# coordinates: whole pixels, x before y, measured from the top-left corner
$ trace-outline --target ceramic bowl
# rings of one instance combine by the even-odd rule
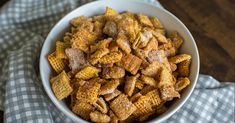
[[[189,54],[192,56],[192,60],[190,70],[190,76],[189,76],[191,83],[182,93],[180,99],[177,99],[173,102],[168,111],[157,117],[150,120],[149,122],[160,122],[167,119],[177,111],[184,104],[191,94],[196,84],[199,72],[199,56],[196,44],[191,34],[184,24],[176,17],[165,9],[156,6],[142,1],[130,0],[104,0],[102,1],[97,1],[86,4],[72,11],[62,18],[52,29],[48,35],[44,43],[41,51],[40,60],[40,73],[43,85],[45,90],[49,97],[59,110],[67,116],[75,121],[80,123],[87,122],[72,112],[66,104],[62,101],[57,100],[52,90],[49,80],[50,74],[52,73],[52,69],[47,59],[48,54],[52,52],[55,48],[55,41],[61,39],[65,31],[67,31],[69,27],[69,21],[75,17],[83,15],[87,16],[91,16],[105,13],[104,12],[107,5],[108,6],[120,12],[129,11],[135,13],[141,13],[145,14],[149,16],[154,16],[158,17],[168,32],[176,31],[184,38],[184,42],[181,48],[180,52]]]

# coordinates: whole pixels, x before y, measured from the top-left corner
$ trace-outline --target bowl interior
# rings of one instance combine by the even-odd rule
[[[63,18],[56,24],[47,37],[45,41],[41,51],[40,62],[40,72],[44,88],[48,95],[56,106],[64,113],[69,117],[78,122],[87,122],[80,118],[70,111],[67,105],[62,101],[58,101],[54,95],[49,81],[49,77],[52,71],[52,70],[47,59],[47,55],[52,52],[55,48],[55,40],[61,40],[64,33],[68,30],[69,26],[69,22],[72,18],[83,15],[87,16],[91,16],[105,13],[104,12],[106,7],[107,6],[111,7],[120,12],[127,11],[137,13],[141,13],[145,14],[149,16],[154,16],[158,17],[168,32],[176,31],[184,38],[184,43],[181,48],[180,53],[186,53],[192,55],[192,61],[190,71],[190,77],[191,83],[184,91],[181,95],[181,98],[176,100],[174,104],[170,106],[169,110],[165,113],[151,120],[159,122],[167,118],[172,115],[175,111],[179,109],[187,99],[191,93],[195,85],[198,76],[199,68],[199,57],[196,45],[194,40],[190,33],[183,23],[179,21],[176,17],[167,11],[150,4],[144,2],[132,0],[109,0],[107,1],[96,1],[85,5],[78,8],[71,12]]]

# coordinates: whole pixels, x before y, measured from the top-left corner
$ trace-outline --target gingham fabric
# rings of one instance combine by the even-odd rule
[[[55,23],[67,13],[72,10],[85,3],[92,1],[86,0],[12,0],[3,6],[0,10],[0,109],[4,111],[4,121],[8,123],[29,123],[33,122],[42,123],[58,123],[73,122],[58,109],[54,105],[45,93],[40,80],[38,67],[39,55],[42,44],[46,36]],[[235,84],[229,83],[221,83],[209,76],[204,75],[200,75],[196,88],[192,95],[182,108],[166,121],[166,123],[188,123],[192,122],[205,123],[234,123],[234,92]],[[153,0],[145,0],[157,6],[159,6],[159,3]]]

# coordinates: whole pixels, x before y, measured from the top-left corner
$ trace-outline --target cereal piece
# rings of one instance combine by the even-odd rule
[[[94,43],[96,41],[97,37],[93,32],[89,32],[89,30],[82,28],[80,29],[74,34],[73,38],[76,38],[74,39],[81,37],[84,42],[84,43],[89,45]]]
[[[142,61],[141,65],[139,69],[141,70],[147,67],[150,63],[145,59],[143,60]]]
[[[78,105],[78,100],[76,98],[76,94],[75,90],[71,93],[70,98],[70,102],[69,107],[72,109],[77,103]]]
[[[119,119],[117,117],[113,112],[112,110],[109,110],[109,115],[111,119],[111,123],[118,123]]]
[[[146,120],[152,115],[156,112],[152,111],[139,117],[139,121],[142,122]]]
[[[81,28],[87,30],[89,32],[93,32],[94,28],[94,23],[90,21],[87,21],[83,22],[79,27],[78,25],[77,29]],[[92,20],[90,17],[89,20]]]
[[[67,57],[67,55],[65,53],[65,49],[71,46],[69,44],[58,41],[56,41],[56,53],[55,51],[56,55],[56,58],[61,59],[66,59]]]
[[[172,73],[172,82],[174,86],[177,81],[177,79]]]
[[[73,38],[71,39],[72,45],[71,46],[72,48],[82,50],[84,52],[88,53],[89,51],[89,47],[88,47],[86,42],[81,38],[83,37],[79,37],[77,38]]]
[[[98,76],[98,74],[100,71],[100,70],[92,66],[88,66],[84,68],[79,71],[75,76],[77,78],[87,80],[96,76]]]
[[[114,63],[119,62],[122,58],[123,55],[122,54],[120,51],[114,51],[116,52],[111,52],[108,54],[102,57],[99,61],[100,63],[105,64]]]
[[[77,17],[71,20],[70,23],[74,26],[76,27],[89,20],[89,18],[85,16],[80,16],[78,17]]]
[[[153,27],[153,25],[150,20],[149,17],[143,14],[137,14],[137,17],[140,23],[145,26]]]
[[[142,33],[139,34],[141,34],[140,37],[140,43],[141,41],[139,48],[144,48],[153,37],[152,30],[153,29],[147,28],[143,28]]]
[[[159,89],[161,93],[161,96],[162,100],[169,101],[170,101],[174,98],[176,97],[180,98],[180,94],[175,90],[173,85],[164,85],[159,88]]]
[[[147,30],[142,31],[144,32],[139,32],[135,41],[134,43],[133,41],[132,48],[135,49],[140,48],[144,48],[148,43],[153,36],[151,31]]]
[[[170,72],[166,69],[162,69],[160,76],[160,81],[158,85],[159,89],[160,89],[161,97],[163,100],[167,101],[171,100],[175,97],[178,97],[179,99],[180,95],[174,88],[172,76]]]
[[[156,110],[156,114],[159,114],[157,115],[165,113],[168,109],[166,109],[168,108],[164,105],[160,107]]]
[[[98,94],[101,84],[97,83],[98,82],[94,82],[88,81],[90,82],[86,82],[84,85],[80,86],[77,92],[76,96],[77,100],[81,101],[79,102],[84,102],[88,103],[93,104],[97,101]]]
[[[63,38],[64,43],[69,44],[70,44],[70,41],[72,37],[72,34],[68,32],[66,32]]]
[[[167,42],[160,45],[159,45],[158,49],[161,50],[166,50],[170,48],[174,48],[171,40],[169,39],[167,39]]]
[[[153,50],[149,52],[148,57],[149,58],[147,58],[150,63],[155,62],[153,61],[157,61],[161,63],[162,63],[167,60],[167,56],[166,58],[165,54],[163,50]]]
[[[132,96],[133,92],[134,92],[135,86],[136,81],[140,75],[138,73],[137,75],[128,77],[127,75],[125,83],[124,91],[128,96]]]
[[[122,94],[120,95],[114,100],[110,103],[110,107],[112,110],[120,120],[124,120],[128,118],[136,109],[136,106],[129,101],[126,95]]]
[[[94,111],[90,113],[90,118],[92,122],[103,123],[107,123],[111,121],[109,120],[111,120],[109,116],[105,114],[103,114],[97,111]]]
[[[118,14],[118,15],[105,16],[106,23],[107,21],[111,21],[117,23],[122,19],[122,16]]]
[[[76,114],[83,118],[83,119],[88,120],[90,118],[90,114],[93,110],[93,106],[90,104],[84,102],[80,102],[78,103],[72,107],[72,111]]]
[[[88,45],[93,44],[96,40],[98,38],[97,35],[96,36],[93,32],[89,32],[87,29],[79,28],[79,29],[73,36],[71,40],[72,46],[72,48],[77,48],[87,53],[89,52],[89,48]]]
[[[159,62],[155,61],[153,62],[146,67],[145,69],[141,70],[141,73],[144,75],[151,77],[155,77],[158,73],[160,68],[161,68],[161,64]]]
[[[121,78],[125,76],[125,69],[121,67],[115,66],[111,67],[107,67],[103,68],[102,74],[105,79],[110,79],[111,78],[116,79]]]
[[[48,60],[50,63],[50,64],[54,70],[58,73],[62,72],[65,68],[66,66],[66,65],[62,59],[60,59],[56,58],[56,53],[54,52],[48,55]]]
[[[101,87],[99,93],[100,95],[104,95],[109,94],[114,92],[117,87],[120,83],[119,80],[113,80],[106,82],[106,84]]]
[[[151,107],[155,110],[155,112],[161,108],[165,106],[166,101],[162,101],[158,106]]]
[[[103,31],[103,28],[105,24],[104,20],[103,22],[101,21],[95,21],[94,24],[94,30],[93,28],[94,33],[99,37],[97,38],[101,38],[103,34],[102,35]]]
[[[125,53],[130,54],[131,50],[131,48],[128,40],[126,36],[124,35],[118,35],[116,42],[119,48],[120,47]]]
[[[96,82],[102,85],[104,85],[107,81],[104,79],[99,78],[101,77],[95,77],[97,78],[93,78],[88,81],[91,82]]]
[[[119,121],[119,123],[134,123],[135,121],[135,116],[131,115],[128,117],[128,118],[122,121]]]
[[[154,37],[155,36],[159,43],[164,43],[162,44],[167,43],[168,43],[168,41],[165,36],[160,33],[154,32],[153,33]]]
[[[173,47],[166,49],[165,52],[166,57],[172,57],[176,55],[176,49]]]
[[[161,100],[159,91],[156,89],[153,90],[149,92],[144,96],[146,96],[150,98],[150,102],[152,107],[157,106],[163,101]]]
[[[156,87],[157,87],[157,83],[154,79],[154,78],[143,75],[142,74],[140,78],[143,82],[144,83],[151,86]]]
[[[97,102],[93,104],[99,111],[105,114],[108,112],[108,107],[103,98],[101,97],[99,98],[98,98]]]
[[[81,86],[83,86],[87,81],[79,79],[78,78],[77,82],[79,86],[77,86],[78,87],[74,87],[72,88],[77,88],[77,90],[80,85]]]
[[[158,43],[155,37],[152,37],[144,49],[145,50],[150,50],[148,51],[153,50],[158,50]]]
[[[112,38],[109,38],[99,41],[95,44],[90,46],[90,53],[92,53],[96,51],[98,49],[108,48],[109,44],[112,42]]]
[[[170,36],[171,41],[172,39],[173,44],[176,49],[181,48],[179,47],[183,44],[183,40],[181,36],[175,31],[171,33]]]
[[[104,68],[110,68],[114,66],[114,63],[110,63],[104,64],[99,63],[98,65],[103,68],[104,71]],[[102,77],[104,77],[103,75]]]
[[[164,28],[162,24],[158,18],[157,17],[154,17],[150,18],[150,19],[154,27],[158,29],[163,29]]]
[[[113,99],[122,93],[120,92],[122,91],[120,91],[116,89],[114,89],[116,90],[112,93],[104,95],[105,100],[108,101],[112,100]]]
[[[169,62],[170,64],[171,71],[175,71],[177,69],[177,65],[173,63]]]
[[[130,18],[123,18],[119,20],[117,24],[118,24],[118,33],[121,34],[127,35],[130,39],[130,42],[133,43],[132,41],[135,39],[136,39],[137,34],[140,30],[138,23],[138,22]]]
[[[139,25],[137,20],[134,20],[132,24],[129,28],[129,34],[130,42],[132,42],[132,44],[137,37],[137,35],[140,31],[141,30],[140,25]]]
[[[65,98],[71,94],[73,90],[73,89],[70,84],[70,80],[66,73],[64,72],[66,71],[64,71],[59,74],[59,75],[55,77],[50,80],[52,84],[52,89],[54,93],[58,100],[61,100]]]
[[[135,102],[143,95],[139,92],[137,93],[130,98],[130,101],[133,102]]]
[[[77,28],[72,26],[71,28],[72,38],[73,36],[79,29]]]
[[[101,58],[107,54],[109,53],[109,49],[105,48],[101,49],[99,49],[94,53],[90,56],[90,63],[93,65],[97,63],[100,59]]]
[[[149,55],[148,54],[149,50],[146,50],[140,49],[139,48],[134,50],[134,54],[140,58],[141,60],[142,58],[142,62],[147,62],[145,58]]]
[[[144,85],[142,81],[138,79],[137,78],[135,85],[135,87],[141,90],[142,88],[143,90]]]
[[[157,28],[153,30],[155,34],[156,33],[159,33],[165,36],[166,34],[166,30],[164,29],[159,29]]]
[[[134,103],[134,104],[136,107],[137,108],[133,114],[135,117],[139,117],[140,116],[148,113],[152,111],[153,110],[151,106],[150,99],[151,98],[146,96],[142,96],[135,102]]]
[[[172,72],[172,75],[176,78],[178,78],[179,73],[177,71],[173,71],[175,72]]]
[[[162,50],[157,50],[159,51],[152,50],[154,51],[150,51],[148,55],[147,60],[151,63],[155,61],[159,61],[158,62],[163,64],[168,70],[171,70],[170,65],[164,51]]]
[[[116,42],[114,41],[112,42],[111,42],[109,46],[109,50],[112,52],[116,52],[119,51],[119,48]]]
[[[134,91],[132,95],[133,95],[137,94],[140,90],[138,88],[134,88]]]
[[[159,88],[164,85],[172,85],[172,75],[170,71],[164,67],[159,71],[159,75],[160,79],[159,77],[159,82],[158,86]]]
[[[115,22],[111,21],[107,21],[103,29],[103,33],[109,35],[107,36],[115,37],[117,33],[118,29],[117,31],[117,26]]]
[[[169,61],[170,62],[175,63],[173,64],[177,64],[186,60],[190,60],[191,58],[191,56],[187,54],[179,54],[181,55],[177,55],[175,56],[170,58]]]
[[[67,74],[70,79],[73,78],[74,75],[72,71],[69,71]]]
[[[127,11],[121,14],[121,15],[126,18],[130,18],[134,20],[136,19],[135,16],[135,14]]]
[[[81,22],[80,24],[75,27],[73,25],[71,28],[72,35],[74,36],[74,34],[75,34],[82,29],[83,30],[87,30],[88,32],[92,32],[93,34],[94,27],[94,23],[92,22],[92,18],[88,18],[88,20],[86,21]]]
[[[178,68],[179,76],[184,77],[188,77],[189,75],[190,69],[189,68],[191,61],[192,60],[184,60],[186,61],[182,61],[182,62],[178,64]]]
[[[176,83],[175,86],[175,90],[179,92],[181,91],[190,84],[190,80],[186,77],[184,78],[179,78]]]
[[[93,21],[97,21],[103,23],[106,21],[106,16],[101,15],[97,15],[92,17]]]
[[[135,56],[131,54],[126,54],[128,55],[124,55],[121,60],[120,65],[123,67],[132,74],[135,75],[139,69],[142,62],[142,60]]]
[[[145,86],[140,92],[143,96],[144,95],[153,90],[154,90],[154,87],[149,85]]]
[[[82,68],[82,65],[86,64],[86,62],[84,54],[81,50],[73,48],[67,48],[65,51],[66,54],[69,60],[69,65],[73,72],[74,73],[75,73],[80,69]]]
[[[109,7],[106,7],[105,14],[107,16],[113,15],[117,15],[119,13],[117,11]]]

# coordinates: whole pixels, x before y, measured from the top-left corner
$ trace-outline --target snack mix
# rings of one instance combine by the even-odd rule
[[[70,21],[71,25],[70,31],[65,33],[62,41],[56,41],[56,47],[54,52],[48,55],[48,60],[54,71],[50,80],[53,91],[58,100],[66,99],[72,111],[80,117],[91,122],[110,122],[114,123],[123,122],[136,122],[148,120],[150,116],[157,116],[165,112],[168,108],[167,103],[175,98],[180,98],[180,92],[190,84],[189,76],[190,68],[191,56],[187,54],[179,54],[179,49],[183,43],[183,39],[178,33],[174,31],[167,35],[163,26],[157,17],[152,17],[142,14],[136,14],[129,12],[119,13],[111,8],[107,7],[104,14],[91,17],[81,16],[75,18]]]

